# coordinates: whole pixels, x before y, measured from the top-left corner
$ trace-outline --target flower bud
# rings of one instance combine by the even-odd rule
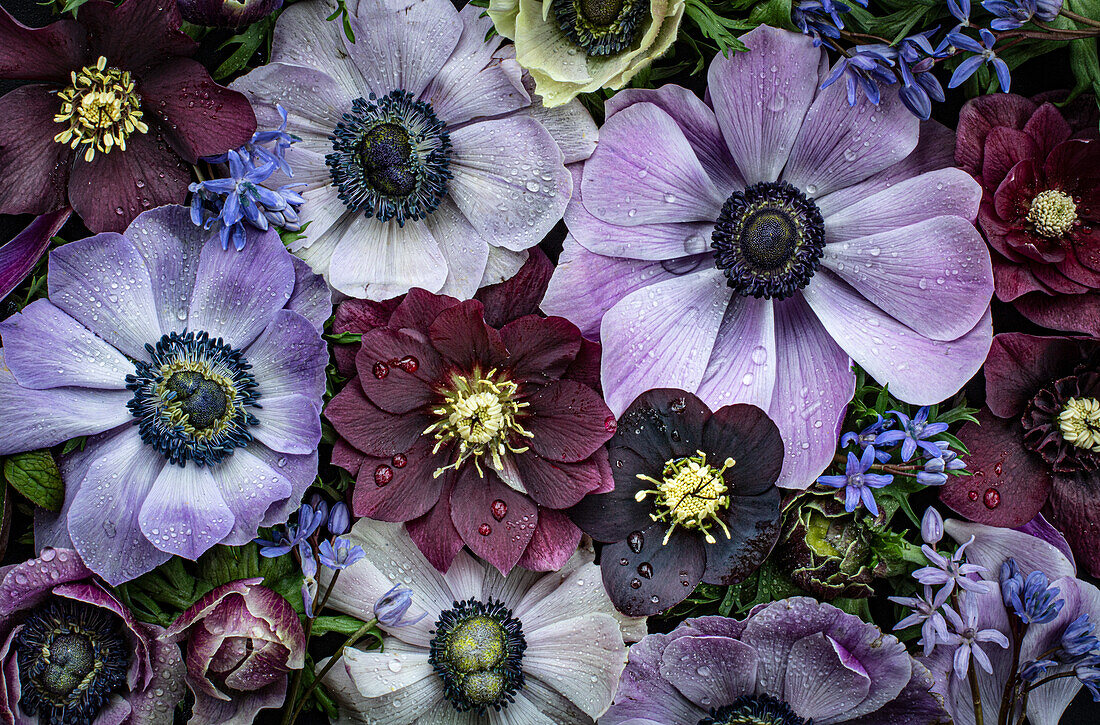
[[[396,585],[378,599],[374,606],[375,617],[381,625],[392,627],[398,627],[407,626],[421,620],[425,615],[412,620],[404,620],[404,616],[412,604],[412,591],[408,588],[401,585]]]
[[[350,513],[346,504],[342,501],[336,503],[332,506],[327,525],[329,532],[337,536],[345,534],[350,530]]]
[[[922,539],[928,544],[932,546],[936,544],[942,539],[944,531],[942,517],[936,509],[932,507],[928,507],[923,515],[921,529]]]
[[[940,486],[947,482],[947,475],[944,473],[931,473],[924,471],[919,471],[917,474],[916,479],[919,484],[926,486]]]

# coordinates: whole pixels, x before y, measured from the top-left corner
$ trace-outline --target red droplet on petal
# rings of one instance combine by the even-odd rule
[[[483,536],[488,536],[492,533],[492,529],[490,525],[486,523],[482,523],[478,528],[478,533]]]
[[[389,373],[389,366],[382,362],[376,362],[372,369],[373,375],[378,379],[384,379]]]
[[[392,464],[395,468],[404,468],[407,464],[407,457],[403,454],[400,453],[393,456],[391,460]]]
[[[610,433],[616,432],[617,428],[617,422],[613,416],[609,416],[605,419],[604,424],[605,430]]]
[[[375,469],[374,476],[374,481],[378,487],[384,487],[392,481],[394,474],[392,468],[384,464],[379,466]]]
[[[979,496],[977,491],[970,491],[967,495],[968,499],[971,501],[975,501],[977,500]]]
[[[491,503],[491,510],[493,517],[498,521],[502,521],[507,514],[508,510],[507,503],[499,498]]]
[[[996,508],[1000,502],[1000,493],[995,489],[991,488],[987,489],[983,497],[983,501],[986,506],[991,509]]]
[[[1001,475],[1003,471],[1003,467],[1001,463],[997,463],[994,467],[994,473],[995,475],[999,476]]]
[[[396,362],[396,365],[405,372],[410,374],[416,372],[419,366],[419,362],[414,356],[406,355]]]

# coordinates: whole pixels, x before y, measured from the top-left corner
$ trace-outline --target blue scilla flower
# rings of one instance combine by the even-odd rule
[[[971,4],[970,0],[945,0],[949,11],[962,25],[969,25],[969,17],[971,10]]]
[[[342,537],[336,537],[332,542],[325,541],[320,544],[318,558],[321,564],[327,568],[334,570],[344,569],[354,564],[365,557],[365,552],[361,546],[354,544]]]
[[[1004,31],[1018,28],[1034,19],[1042,21],[1050,21],[1055,19],[1061,10],[1063,4],[1062,0],[985,0],[982,4],[983,8],[996,17],[989,25],[993,30]]]
[[[919,447],[931,457],[942,457],[943,453],[941,447],[935,442],[927,439],[944,432],[950,427],[945,423],[927,423],[929,407],[921,407],[912,418],[899,411],[888,411],[899,421],[899,429],[885,431],[876,437],[875,446],[901,444],[901,459],[907,463]]]
[[[376,620],[382,625],[391,628],[408,626],[418,622],[427,616],[426,612],[417,617],[405,619],[405,615],[412,603],[412,590],[400,584],[393,587],[376,601],[373,608]]]
[[[890,419],[885,419],[879,414],[876,422],[866,427],[858,433],[849,431],[843,434],[840,440],[840,447],[844,448],[857,443],[861,450],[874,444],[876,439],[879,434],[893,425],[894,421]],[[876,449],[875,458],[880,463],[885,463],[891,459],[891,453],[880,449]]]
[[[1093,655],[1074,666],[1074,673],[1077,678],[1088,690],[1092,696],[1094,701],[1100,702],[1100,656]]]
[[[248,143],[241,147],[249,156],[257,160],[259,164],[275,162],[277,168],[289,177],[294,177],[291,168],[285,157],[286,149],[299,140],[299,137],[287,132],[288,112],[280,105],[275,105],[281,118],[281,123],[279,127],[273,130],[257,130],[253,135]],[[228,157],[227,153],[211,157],[204,157],[205,161],[215,164],[227,163]]]
[[[1100,641],[1094,635],[1095,626],[1091,621],[1089,616],[1086,612],[1077,618],[1067,626],[1061,637],[1060,648],[1055,656],[1062,662],[1073,663],[1096,652],[1100,645]]]
[[[1017,567],[1015,560],[1010,558],[1002,566],[1000,573],[1001,592],[1005,605],[1010,608],[1024,624],[1042,624],[1050,622],[1058,615],[1065,603],[1060,597],[1060,589],[1051,586],[1047,576],[1042,571],[1033,571],[1024,577]]]
[[[942,102],[946,99],[944,89],[933,72],[936,60],[932,57],[925,57],[916,62],[898,61],[898,72],[903,86],[899,90],[899,96],[906,108],[920,119],[927,120],[931,117],[932,102]]]
[[[297,524],[287,524],[285,533],[276,529],[273,535],[275,540],[254,539],[255,543],[259,546],[259,553],[266,558],[274,558],[287,554],[292,549],[306,542],[317,530],[325,520],[327,513],[316,509],[309,504],[305,504],[298,510]]]
[[[874,474],[867,472],[875,461],[875,450],[873,446],[867,446],[859,459],[849,451],[844,475],[819,476],[817,483],[845,490],[845,510],[852,513],[862,503],[872,515],[877,516],[879,511],[871,489],[883,487],[893,482],[893,475]]]
[[[877,105],[881,99],[879,84],[892,85],[898,83],[894,69],[898,49],[883,44],[859,45],[852,49],[852,55],[842,58],[822,84],[820,88],[825,89],[844,75],[847,85],[848,104],[854,106],[858,99],[858,91],[861,90],[871,103]]]
[[[987,29],[983,28],[979,30],[980,41],[965,35],[959,31],[954,31],[948,34],[947,40],[953,47],[976,54],[964,59],[953,73],[948,85],[949,88],[954,88],[962,84],[982,66],[988,63],[993,66],[1002,91],[1009,92],[1011,80],[1010,71],[1005,61],[998,57],[993,49],[996,39],[992,32]]]
[[[802,33],[813,37],[815,47],[820,46],[824,38],[839,39],[841,31],[844,27],[843,16],[851,11],[851,6],[847,3],[836,0],[800,0],[792,6],[791,20]],[[866,8],[867,0],[850,0],[856,4]]]

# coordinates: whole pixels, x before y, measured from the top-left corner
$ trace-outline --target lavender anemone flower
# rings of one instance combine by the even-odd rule
[[[101,725],[172,725],[175,706],[183,696],[184,666],[177,646],[163,640],[164,628],[137,621],[70,549],[43,548],[36,559],[0,569],[0,722],[16,725],[86,723]]]
[[[252,540],[259,527],[284,523],[315,476],[327,353],[319,331],[331,312],[330,293],[321,280],[286,251],[275,232],[254,233],[243,252],[227,251],[191,223],[187,208],[173,205],[141,214],[123,234],[107,233],[61,246],[51,252],[48,276],[49,299],[40,299],[0,324],[0,455],[52,446],[79,436],[89,436],[84,447],[59,461],[67,495],[58,517],[42,511],[35,528],[39,543],[75,547],[89,568],[114,585],[132,579],[177,555],[193,560],[215,544],[240,545]]]
[[[227,583],[209,592],[176,619],[164,634],[167,641],[185,643],[187,672],[186,681],[196,700],[188,725],[252,725],[260,709],[279,707],[285,700],[289,671],[304,668],[305,636],[299,617],[285,598],[261,585],[261,577]]]
[[[619,415],[643,390],[677,387],[697,395],[712,409],[745,402],[765,410],[781,431],[786,456],[779,486],[806,489],[832,460],[846,407],[854,391],[853,360],[901,400],[932,405],[954,393],[979,369],[993,336],[988,310],[993,284],[989,254],[973,224],[982,190],[952,164],[953,137],[942,125],[919,122],[892,93],[876,107],[864,98],[850,107],[842,83],[818,89],[828,71],[826,54],[807,37],[761,25],[741,38],[750,51],[715,58],[709,69],[709,104],[681,87],[624,90],[608,100],[599,146],[590,159],[572,170],[578,183],[565,217],[570,233],[541,307],[549,314],[564,316],[603,345],[602,384],[610,409]]]
[[[493,23],[474,5],[457,12],[449,0],[413,0],[397,3],[368,0],[349,4],[347,19],[356,41],[346,38],[340,23],[325,22],[337,4],[322,0],[294,3],[278,18],[270,61],[231,84],[250,97],[263,126],[278,124],[277,103],[288,109],[290,132],[302,138],[285,156],[305,185],[300,222],[306,232],[289,246],[343,294],[382,301],[418,287],[464,300],[481,286],[502,281],[516,272],[527,254],[562,217],[574,183],[564,164],[587,158],[594,146],[597,128],[578,101],[548,111],[532,101],[511,47],[502,47],[499,35],[486,40]]]
[[[898,639],[833,606],[805,597],[795,597],[757,607],[743,622],[718,616],[685,620],[669,634],[651,634],[633,647],[613,706],[600,721],[601,725],[662,725],[666,723],[779,723],[793,725],[852,723],[862,725],[939,725],[950,722],[939,701],[930,691],[933,683],[928,670],[911,657]]]
[[[361,518],[348,537],[366,552],[366,559],[344,572],[333,586],[328,606],[366,621],[377,611],[384,650],[344,649],[343,662],[328,673],[323,682],[339,703],[343,722],[384,723],[391,725],[501,725],[518,724],[590,725],[607,710],[628,657],[624,640],[635,641],[645,634],[645,619],[626,618],[615,611],[602,585],[592,552],[582,547],[560,571],[543,574],[518,570],[507,575],[461,551],[445,576],[415,547],[402,525]],[[407,582],[413,617],[391,620],[376,602],[393,594],[393,581]],[[322,585],[328,587],[332,574],[324,572]]]

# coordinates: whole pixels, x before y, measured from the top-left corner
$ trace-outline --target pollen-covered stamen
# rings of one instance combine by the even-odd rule
[[[1053,189],[1040,192],[1032,201],[1031,206],[1026,218],[1028,222],[1032,224],[1036,233],[1049,238],[1061,238],[1068,232],[1077,221],[1077,208],[1076,204],[1071,196],[1062,191]]]
[[[430,104],[415,100],[410,93],[398,90],[380,98],[371,95],[369,100],[359,98],[353,101],[351,110],[335,128],[331,137],[334,151],[325,158],[340,198],[348,208],[384,222],[395,218],[401,226],[407,221],[425,218],[437,208],[447,189],[451,145],[445,124],[437,118]]]
[[[715,251],[715,265],[727,275],[727,284],[741,295],[770,299],[784,299],[807,285],[815,273],[824,249],[824,221],[816,205],[797,189],[786,182],[772,183],[762,182],[750,186],[743,192],[734,192],[726,201],[714,229],[711,246]]]
[[[507,707],[523,684],[522,658],[527,646],[520,621],[512,616],[512,612],[500,602],[490,599],[487,604],[473,598],[462,602],[454,602],[453,608],[441,613],[435,625],[434,636],[430,643],[429,661],[442,680],[446,697],[459,712],[474,710],[482,713],[491,708],[498,711]]]
[[[667,544],[676,526],[701,531],[708,543],[717,543],[710,530],[716,525],[730,538],[729,529],[719,516],[730,504],[724,472],[736,464],[732,458],[727,458],[719,469],[707,463],[705,453],[698,450],[695,456],[671,460],[664,465],[661,481],[641,473],[636,475],[639,479],[654,484],[655,488],[638,492],[635,497],[639,503],[652,494],[657,512],[650,515],[653,520],[670,523],[662,544]]]
[[[84,160],[90,162],[97,151],[105,154],[116,148],[126,151],[126,139],[135,132],[145,134],[149,128],[142,120],[143,115],[140,105],[140,98],[129,72],[107,66],[106,57],[100,56],[96,64],[71,73],[72,84],[58,93],[61,104],[60,111],[54,117],[55,122],[68,125],[66,129],[55,135],[54,140],[75,149],[83,146]]]
[[[805,720],[794,713],[788,704],[767,694],[758,696],[746,695],[740,697],[731,704],[712,710],[709,716],[699,721],[699,725],[810,725],[810,721]]]
[[[606,56],[626,50],[632,46],[640,33],[644,20],[650,16],[650,2],[646,0],[553,0],[552,10],[563,33],[589,56]]]
[[[183,466],[189,459],[200,465],[213,465],[232,453],[235,448],[245,446],[253,440],[248,428],[260,422],[248,409],[261,407],[257,402],[256,380],[250,371],[251,366],[238,351],[203,332],[165,335],[155,346],[145,345],[151,360],[135,362],[136,373],[127,377],[127,388],[136,393],[127,406],[138,421],[141,439],[162,453],[170,462]]]
[[[105,610],[72,600],[56,599],[31,613],[13,640],[20,683],[19,707],[26,714],[37,717],[40,725],[64,725],[92,723],[113,694],[125,686],[130,652],[121,630],[121,620]]]
[[[433,454],[452,441],[458,441],[458,452],[454,463],[433,472],[436,478],[448,469],[459,467],[463,462],[472,457],[479,474],[483,475],[480,458],[487,456],[495,469],[502,470],[504,456],[510,452],[516,454],[526,452],[528,447],[516,445],[519,438],[532,438],[533,434],[525,429],[519,421],[520,412],[530,404],[517,399],[519,387],[516,383],[498,375],[495,368],[482,375],[477,372],[469,376],[453,374],[448,390],[443,391],[443,403],[431,411],[439,418],[423,432],[436,438]]]
[[[1057,422],[1063,438],[1072,445],[1096,453],[1100,453],[1100,402],[1095,398],[1070,398],[1066,403],[1064,408],[1058,415]]]

